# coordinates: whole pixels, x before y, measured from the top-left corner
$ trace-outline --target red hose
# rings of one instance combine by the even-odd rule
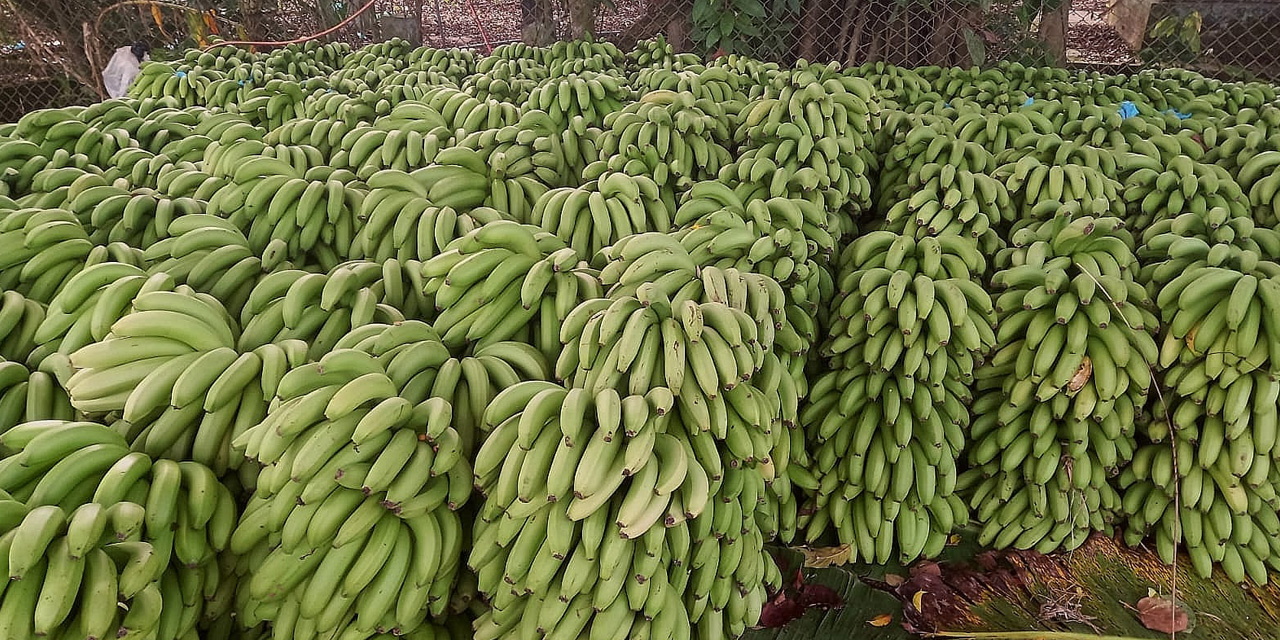
[[[368,2],[341,22],[321,32],[308,36],[286,41],[222,41],[210,44],[200,49],[204,51],[222,46],[251,46],[268,47],[285,46],[293,44],[299,44],[329,35],[347,25],[374,5],[376,0],[370,0]]]
[[[467,5],[479,29],[486,48],[486,55],[492,53],[493,47],[487,34],[487,32],[475,8],[472,0],[466,0]]]

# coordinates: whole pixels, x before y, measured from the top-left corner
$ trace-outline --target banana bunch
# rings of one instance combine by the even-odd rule
[[[800,470],[791,472],[792,482],[812,492],[798,523],[809,541],[818,541],[830,528],[862,558],[884,563],[895,556],[904,562],[938,554],[953,529],[968,522],[967,508],[956,494],[958,458],[964,446],[973,369],[994,342],[992,300],[973,280],[986,264],[972,238],[950,235],[916,241],[912,236],[877,230],[858,239],[842,254],[837,272],[840,288],[830,305],[836,311],[822,352],[832,369],[810,385],[800,416],[806,438]]]
[[[357,236],[361,252],[371,260],[382,262],[394,259],[405,264],[415,261],[424,261],[441,254],[451,242],[487,224],[507,218],[494,208],[480,206],[460,214],[452,208],[437,206],[429,200],[409,191],[374,188],[363,201],[358,217],[364,221]]]
[[[1188,212],[1171,219],[1167,218],[1154,223],[1144,230],[1142,243],[1137,254],[1143,266],[1138,276],[1139,281],[1157,291],[1186,270],[1205,266],[1226,267],[1250,272],[1269,257],[1280,255],[1280,237],[1275,230],[1256,226],[1253,217],[1232,216],[1225,208],[1216,207],[1204,214]]]
[[[550,378],[550,367],[542,353],[527,343],[508,341],[489,344],[461,357],[449,357],[416,376],[401,391],[400,396],[416,403],[432,398],[443,398],[452,408],[452,424],[461,437],[463,450],[470,457],[487,431],[483,421],[484,412],[495,396],[504,389],[526,380],[546,380]],[[379,358],[390,359],[398,352],[411,347],[423,352],[433,352],[440,341],[439,335],[427,323],[411,320],[394,325],[370,324],[355,328],[338,342],[334,349],[357,349]]]
[[[332,158],[337,151],[344,148],[343,142],[353,129],[346,121],[336,118],[319,118],[301,117],[283,123],[280,127],[269,131],[262,139],[266,144],[273,146],[278,144],[293,145],[309,145],[319,150],[325,157]],[[223,146],[230,143],[219,141]]]
[[[273,271],[260,279],[253,287],[240,314],[240,324],[243,329],[238,341],[239,349],[251,350],[284,340],[303,340],[308,346],[308,354],[313,359],[321,357],[335,346],[352,328],[372,323],[388,324],[403,321],[407,310],[411,316],[429,313],[429,302],[421,294],[421,279],[417,274],[420,264],[412,261],[403,265],[393,259],[381,263],[359,260],[342,263],[325,273],[317,273],[294,269]]]
[[[168,224],[163,238],[150,245],[143,254],[149,274],[168,276],[177,284],[185,284],[197,291],[208,294],[219,300],[233,317],[239,317],[254,288],[265,273],[293,266],[285,258],[288,251],[284,240],[274,240],[268,244],[261,257],[254,252],[244,234],[230,220],[207,214],[192,214],[180,217]]]
[[[638,100],[604,117],[604,132],[599,141],[600,158],[597,169],[589,168],[584,177],[589,179],[607,169],[638,176],[651,176],[661,188],[682,193],[694,182],[716,178],[722,167],[732,162],[732,156],[725,145],[731,141],[728,120],[722,106],[709,99],[698,99],[694,93],[657,90],[642,94]]]
[[[52,351],[68,354],[85,346],[105,339],[112,325],[129,311],[133,301],[149,281],[146,272],[133,264],[109,261],[89,266],[69,279],[50,302],[46,310],[36,319],[29,337],[43,352]],[[168,275],[157,275],[148,288],[173,289],[173,281]],[[20,304],[21,296],[15,292],[5,294],[5,298],[12,298],[14,304]],[[0,345],[0,351],[12,357],[18,356]],[[18,326],[17,319],[21,315],[14,315],[14,326]],[[19,307],[10,313],[21,314]]]
[[[554,78],[574,75],[585,77],[591,72],[603,74],[620,70],[625,60],[624,53],[611,42],[586,40],[574,41],[558,40],[547,47],[544,62],[549,76]]]
[[[459,81],[433,68],[426,69],[410,67],[395,73],[382,80],[378,89],[378,94],[392,105],[410,101],[420,101],[432,87],[442,86],[457,87]]]
[[[999,547],[1034,548],[1043,551],[1082,545],[1090,530],[1110,530],[1119,510],[1119,497],[1109,479],[1130,462],[1135,448],[1134,423],[1146,402],[1158,353],[1151,331],[1157,324],[1143,288],[1136,281],[1131,238],[1118,218],[1059,217],[1017,236],[1018,248],[1008,250],[998,258],[1002,268],[991,281],[1005,291],[995,300],[1001,319],[996,341],[1000,346],[976,376],[978,383],[969,460],[973,467],[960,481],[983,528],[979,540]]]
[[[457,47],[446,49],[438,49],[427,47],[419,47],[408,53],[406,59],[408,70],[420,69],[425,70],[434,70],[451,78],[455,83],[459,83],[467,76],[477,71],[476,67],[479,62],[489,58],[477,59],[475,50]]]
[[[198,461],[220,472],[238,467],[239,460],[232,457],[230,444],[234,436],[261,418],[286,368],[306,360],[306,343],[284,340],[252,350],[236,351],[236,326],[223,307],[206,294],[198,294],[183,286],[171,291],[154,286],[154,278],[143,283],[136,297],[103,339],[70,352],[70,370],[64,384],[75,407],[86,415],[103,416],[135,449],[156,457]]]
[[[336,166],[347,166],[361,179],[366,180],[379,170],[390,168],[402,171],[408,171],[426,166],[435,160],[441,149],[449,147],[453,133],[441,124],[432,124],[432,120],[439,122],[441,117],[421,103],[400,103],[389,115],[380,118],[371,126],[359,125],[342,138],[331,157],[331,162]],[[415,120],[414,111],[421,111],[423,120]]]
[[[721,180],[732,178],[758,183],[768,179],[770,196],[802,194],[831,209],[839,209],[847,205],[855,211],[865,210],[871,204],[871,185],[867,176],[875,167],[876,160],[869,147],[872,138],[869,133],[871,86],[863,80],[850,77],[832,77],[820,83],[811,71],[806,70],[791,74],[779,74],[769,86],[768,95],[755,98],[742,107],[734,140],[741,150],[734,163],[722,168]]]
[[[77,415],[65,392],[52,374],[45,371],[32,371],[19,362],[0,359],[0,435],[22,423],[43,420],[73,420]]]
[[[607,72],[599,72],[585,69],[558,73],[552,64],[549,77],[531,90],[525,105],[525,110],[539,110],[548,114],[553,122],[564,123],[579,115],[590,125],[600,126],[608,115],[620,110],[624,103],[632,99],[632,91],[626,84],[624,79]]]
[[[353,92],[345,91],[333,91],[325,90],[332,87],[315,87],[308,92],[302,100],[298,117],[305,118],[339,120],[352,129],[362,125],[367,125],[380,116],[389,113],[391,105],[375,96],[358,91]]]
[[[278,157],[241,152],[263,143],[239,143],[223,151],[211,147],[205,162],[219,167],[213,175],[226,175],[233,181],[210,199],[207,213],[225,217],[244,232],[252,249],[261,255],[274,240],[285,242],[289,259],[299,261],[308,254],[315,254],[326,267],[345,259],[361,257],[352,254],[360,222],[356,216],[366,192],[350,171],[317,164],[305,169],[298,167],[313,160],[297,158],[293,164]],[[291,147],[295,150],[308,149],[319,152],[309,147]]]
[[[1083,215],[1124,217],[1125,202],[1120,193],[1121,185],[1116,178],[1118,174],[1116,155],[1107,150],[1081,145],[1069,140],[1063,140],[1054,134],[1043,135],[1033,134],[1025,136],[1006,151],[1003,157],[997,157],[997,167],[992,175],[1004,183],[1012,199],[1018,220],[1043,220],[1054,216],[1063,203],[1078,203]]]
[[[123,502],[108,506],[91,502],[67,511],[54,505],[31,508],[7,495],[0,501],[5,515],[0,540],[0,554],[9,566],[10,584],[0,598],[0,630],[8,637],[149,637],[176,640],[175,630],[183,628],[183,598],[173,599],[162,587],[168,562],[167,551],[137,538],[145,510],[138,504]],[[191,593],[194,606],[200,604],[202,585],[189,582],[180,586]],[[193,606],[189,609],[198,616],[201,607]],[[187,624],[186,632],[194,631],[194,624]],[[166,633],[160,633],[162,618]]]
[[[994,155],[985,144],[959,137],[953,123],[948,119],[935,116],[893,112],[888,116],[886,125],[879,131],[877,145],[885,155],[885,166],[878,179],[878,200],[884,209],[916,192],[916,188],[934,176],[921,176],[927,171],[936,176],[942,167],[951,166],[955,172],[967,171],[974,174],[990,174],[995,167]],[[999,122],[994,119],[986,122]]]
[[[17,362],[23,362],[32,366],[38,365],[47,355],[48,348],[39,349],[40,343],[35,340],[35,336],[46,315],[46,307],[38,302],[31,300],[14,290],[5,290],[0,295],[0,357]]]
[[[1122,507],[1127,516],[1124,536],[1127,544],[1141,544],[1146,538],[1153,538],[1156,551],[1166,563],[1173,563],[1178,548],[1185,550],[1196,573],[1204,577],[1211,575],[1215,565],[1220,566],[1229,579],[1238,582],[1252,581],[1258,585],[1266,585],[1270,573],[1280,562],[1278,509],[1280,504],[1275,492],[1280,479],[1272,469],[1258,485],[1250,485],[1231,471],[1226,450],[1206,467],[1201,453],[1209,443],[1179,440],[1174,444],[1152,444],[1141,447],[1134,456],[1133,464],[1124,470],[1119,479],[1125,490]]]
[[[461,129],[466,133],[499,128],[503,126],[514,124],[519,120],[520,108],[514,104],[491,99],[481,100],[459,89],[447,86],[439,86],[431,89],[418,99],[440,114],[449,130],[456,132]]]
[[[182,65],[177,67],[167,62],[148,61],[142,64],[139,74],[128,90],[129,96],[138,99],[164,97],[177,98],[183,106],[191,106],[204,103],[210,83],[222,76],[221,72],[196,65],[189,67]]]
[[[444,251],[422,264],[423,290],[439,312],[432,323],[451,349],[459,349],[468,344],[479,347],[511,339],[521,339],[532,344],[550,358],[560,351],[560,324],[582,300],[602,295],[601,286],[594,273],[586,268],[580,253],[568,247],[555,236],[531,226],[508,221],[497,221],[485,225],[451,242]]]
[[[460,88],[480,99],[490,99],[515,104],[522,104],[528,101],[531,93],[546,76],[545,69],[529,59],[504,60],[483,72],[470,75],[462,81]]]
[[[98,519],[96,527],[89,527],[100,535],[105,521],[119,528],[115,537],[121,541],[145,541],[155,550],[146,550],[141,562],[156,569],[203,570],[215,564],[219,553],[226,549],[239,516],[234,496],[210,468],[195,462],[151,458],[140,452],[130,452],[119,434],[101,423],[46,420],[21,424],[4,433],[0,446],[7,456],[0,464],[0,484],[5,492],[31,509],[49,507],[69,512],[96,506],[108,512],[109,520]]]
[[[810,238],[816,235],[820,238],[815,247],[830,251],[834,246],[834,239],[820,225],[826,225],[826,213],[806,200],[782,198],[749,201],[743,209],[726,208],[689,220],[689,215],[696,215],[696,210],[712,200],[689,199],[676,213],[676,223],[683,228],[673,234],[696,263],[759,273],[771,277],[784,286],[801,283],[809,286],[793,300],[798,304],[817,301],[807,299],[808,292],[815,291],[819,267],[815,260],[824,260],[828,254],[816,252],[810,255]],[[732,195],[727,186],[723,188],[724,195]]]
[[[743,77],[719,67],[704,67],[699,59],[683,54],[677,54],[668,65],[642,67],[633,74],[632,86],[642,93],[663,90],[667,90],[679,93],[692,93],[696,100],[707,99],[716,104],[727,114],[737,115],[746,100]]]
[[[694,628],[701,638],[735,636],[758,621],[766,584],[777,585],[781,578],[763,547],[763,538],[752,514],[764,489],[764,479],[757,470],[731,468],[720,459],[713,436],[688,422],[668,388],[656,387],[644,395],[623,395],[610,388],[597,393],[581,388],[566,389],[550,383],[530,382],[510,387],[495,399],[484,419],[494,428],[477,458],[476,479],[485,496],[469,560],[492,607],[476,623],[476,638],[505,638],[530,633],[559,637],[620,637],[625,633],[662,638],[687,637]]]
[[[1259,153],[1244,164],[1239,173],[1238,178],[1241,185],[1250,184],[1248,194],[1250,203],[1257,207],[1269,207],[1272,212],[1280,211],[1280,179],[1276,178],[1280,171],[1280,149]]]
[[[72,212],[86,229],[93,229],[88,238],[95,244],[124,243],[132,247],[148,248],[167,235],[169,223],[178,217],[203,213],[206,206],[199,200],[188,196],[172,198],[149,188],[124,189],[92,174],[71,184],[68,192],[67,209]],[[211,188],[221,181],[210,181]]]
[[[940,382],[949,371],[959,379],[969,379],[981,354],[997,343],[994,329],[995,313],[990,296],[974,279],[985,271],[986,262],[973,239],[957,236],[926,237],[917,241],[913,237],[878,230],[862,236],[846,248],[840,260],[838,292],[830,305],[835,310],[822,353],[833,365],[853,369],[865,364],[881,371],[896,371]]]
[[[1166,370],[1166,384],[1173,385],[1181,394],[1199,398],[1210,391],[1210,382],[1229,388],[1244,374],[1257,370],[1271,371],[1280,354],[1273,345],[1272,335],[1277,331],[1275,313],[1280,307],[1280,281],[1273,263],[1256,262],[1256,253],[1239,251],[1240,260],[1215,266],[1208,260],[1198,261],[1168,280],[1158,291],[1156,303],[1160,310],[1164,336],[1159,355],[1159,365]],[[1214,252],[1229,255],[1230,251]]]
[[[1211,210],[1222,209],[1232,218],[1250,218],[1250,210],[1247,198],[1234,178],[1224,169],[1215,165],[1193,161],[1185,156],[1177,156],[1162,167],[1157,163],[1140,167],[1131,172],[1125,181],[1123,196],[1130,211],[1128,218],[1135,228],[1145,228],[1166,219],[1174,218],[1186,211],[1204,217]]]
[[[680,206],[675,212],[673,222],[677,228],[686,229],[693,225],[709,221],[709,216],[725,210],[743,216],[751,202],[764,201],[771,217],[775,214],[792,224],[791,237],[786,244],[800,251],[799,241],[814,247],[805,249],[806,255],[825,265],[837,252],[837,240],[855,230],[844,225],[850,221],[847,217],[829,214],[818,204],[806,199],[792,198],[772,198],[757,185],[738,182],[733,186],[717,180],[696,182],[683,197]],[[802,240],[796,240],[795,235],[802,235]],[[799,225],[795,224],[799,212]],[[757,251],[765,251],[762,245]]]
[[[640,69],[660,67],[676,56],[675,48],[666,40],[665,35],[661,33],[652,38],[638,41],[632,49],[625,54],[625,59],[630,66]]]
[[[305,111],[303,107],[306,96],[305,90],[298,82],[283,78],[264,79],[264,82],[247,83],[243,86],[237,85],[237,90],[231,91],[230,85],[227,86],[224,108],[231,112],[239,114],[254,125],[269,130],[279,128],[284,122],[301,117],[315,117]]]
[[[582,171],[587,162],[594,162],[597,152],[595,145],[598,130],[586,128],[586,121],[579,116],[562,129],[545,112],[534,110],[523,113],[517,124],[470,134],[458,143],[485,156],[494,181],[494,204],[521,221],[528,218],[528,203],[532,196],[523,192],[533,185],[532,195],[547,191],[544,185],[561,186],[580,184]],[[506,199],[500,198],[499,180],[508,184]],[[512,178],[525,177],[536,179],[537,185],[527,179],[512,185]]]
[[[254,494],[231,539],[231,549],[249,560],[237,608],[248,626],[263,620],[340,638],[347,631],[407,633],[431,618],[445,615],[460,564],[464,531],[457,513],[472,491],[472,474],[458,433],[451,425],[452,407],[436,397],[416,404],[401,396],[422,374],[436,370],[449,356],[439,339],[407,342],[378,358],[353,348],[330,352],[317,363],[292,368],[281,380],[272,409],[263,422],[246,430],[234,442],[248,457],[264,465]]]
[[[88,234],[73,213],[63,209],[43,209],[27,208],[5,213],[0,223],[0,290],[16,290],[28,299],[47,304],[68,279],[84,268],[95,245],[88,239]]]
[[[582,256],[594,256],[602,249],[632,235],[653,232],[665,233],[672,230],[673,195],[669,191],[664,193],[654,179],[646,175],[635,176],[622,172],[605,171],[596,178],[577,188],[562,188],[550,190],[537,200],[529,217],[529,223],[553,234]]]

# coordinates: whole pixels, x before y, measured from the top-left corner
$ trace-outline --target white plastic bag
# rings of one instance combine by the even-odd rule
[[[102,74],[105,89],[110,97],[116,98],[125,96],[128,88],[134,79],[139,75],[141,62],[149,59],[149,55],[143,53],[143,61],[137,58],[132,47],[126,46],[116,50]]]

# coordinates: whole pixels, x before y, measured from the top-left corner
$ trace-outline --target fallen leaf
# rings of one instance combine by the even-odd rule
[[[905,583],[905,578],[896,574],[886,574],[882,581],[892,587],[897,587]]]
[[[962,538],[957,534],[952,534],[948,539],[947,545],[954,546],[958,545],[962,542]]]
[[[799,550],[804,557],[804,566],[810,568],[824,568],[846,564],[851,559],[852,547],[848,543],[840,546],[815,548],[800,548]]]
[[[1187,630],[1189,620],[1187,612],[1173,602],[1163,597],[1146,596],[1137,603],[1137,608],[1140,621],[1147,629],[1161,633],[1173,634]]]
[[[915,593],[912,598],[912,604],[914,608],[918,611],[922,610],[923,596],[928,592],[921,590]]]
[[[881,614],[868,621],[868,624],[875,627],[886,627],[892,620],[892,614]]]

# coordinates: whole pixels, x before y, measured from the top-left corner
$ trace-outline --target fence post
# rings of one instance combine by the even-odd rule
[[[1055,64],[1062,65],[1066,63],[1067,35],[1071,0],[1060,0],[1059,4],[1055,9],[1042,13],[1039,34]]]

